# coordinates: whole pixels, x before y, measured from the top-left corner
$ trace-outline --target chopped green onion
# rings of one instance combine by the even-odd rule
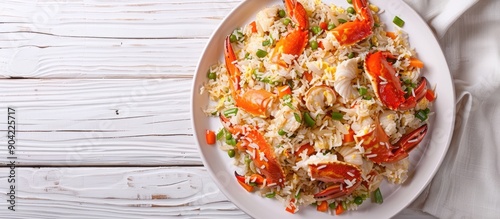
[[[233,34],[231,34],[230,37],[230,42],[233,43],[237,41],[237,36]]]
[[[267,198],[274,198],[276,194],[275,192],[271,192],[273,193],[269,193],[265,195]]]
[[[354,58],[354,54],[355,56],[354,52],[352,52],[348,54],[348,58],[350,59]]]
[[[292,97],[290,94],[287,94],[282,97],[285,103],[286,102],[290,102]]]
[[[231,159],[232,158],[235,156],[235,150],[234,149],[230,149],[229,151],[228,149],[228,155]]]
[[[222,138],[225,134],[225,129],[224,128],[222,129],[217,133],[216,138],[217,140],[221,140]]]
[[[327,27],[327,30],[331,30],[335,28],[336,27],[334,23],[329,23]]]
[[[317,206],[318,205],[317,202],[314,202],[310,204],[313,206]]]
[[[380,27],[380,24],[376,23],[374,23],[375,28],[376,27]]]
[[[338,22],[341,23],[345,23],[348,21],[344,19],[338,19]]]
[[[424,109],[424,112],[427,114],[431,113],[430,112],[430,110],[431,109],[428,108]]]
[[[346,210],[347,210],[347,205],[346,201],[342,201],[341,204],[343,209]]]
[[[281,128],[278,132],[279,135],[282,136],[286,134],[286,132],[282,129]]]
[[[214,80],[218,77],[217,76],[215,72],[209,72],[208,77],[209,79]]]
[[[258,50],[256,53],[257,57],[262,58],[266,57],[268,53],[266,51],[259,49]]]
[[[282,9],[278,11],[278,13],[279,17],[283,18],[287,15],[286,14],[285,10]]]
[[[239,27],[237,30],[236,28],[236,36],[238,41],[243,41],[244,37],[244,34],[240,31]]]
[[[291,109],[295,109],[291,102],[286,102],[282,105],[287,106]]]
[[[249,185],[254,187],[258,185],[258,184],[254,182],[250,182],[248,183]]]
[[[248,155],[246,156],[245,156],[244,160],[246,164],[249,164],[251,161],[250,157]]]
[[[285,26],[289,25],[291,22],[292,21],[288,18],[284,18],[286,19],[282,19],[284,20],[282,21]]]
[[[353,7],[348,7],[347,10],[347,12],[351,14],[355,14],[356,13]]]
[[[301,123],[301,118],[299,114],[298,113],[294,113],[294,117],[297,122]]]
[[[309,127],[313,127],[315,125],[315,121],[310,115],[308,112],[304,112],[303,114],[304,120],[307,126]]]
[[[245,55],[245,59],[251,59],[250,55],[251,54],[247,52]]]
[[[343,118],[343,114],[339,112],[332,112],[331,115],[332,119],[337,120],[342,120]]]
[[[427,120],[428,116],[426,112],[424,111],[426,110],[419,110],[421,111],[417,111],[416,115],[415,113],[415,117],[416,117],[422,121],[423,121]]]
[[[358,91],[361,96],[363,96],[367,94],[367,88],[363,87],[360,87]]]
[[[226,140],[226,142],[227,144],[232,146],[236,146],[237,142],[236,143],[236,139],[232,138],[228,140]]]
[[[405,24],[404,20],[403,20],[397,16],[395,16],[393,20],[393,23],[397,25],[399,27],[403,27],[404,23]]]
[[[314,26],[311,28],[311,32],[312,31],[314,35],[316,35],[321,32],[321,28],[318,26]]]
[[[270,40],[266,40],[262,42],[262,46],[266,46],[270,45]]]
[[[352,4],[352,0],[348,0],[346,1],[350,4]]]
[[[337,203],[333,202],[329,204],[329,208],[331,209],[335,209],[336,208],[336,204]]]
[[[318,42],[314,40],[310,41],[310,43],[311,49],[316,50],[318,47]]]
[[[361,196],[357,196],[356,198],[355,196],[354,203],[357,205],[361,205],[363,202],[363,198]]]
[[[383,203],[383,198],[381,192],[379,188],[377,188],[373,193],[372,201],[379,204]]]
[[[295,196],[296,199],[299,199],[301,194],[300,190]]]
[[[372,98],[372,96],[368,95],[366,97],[365,95],[363,99],[367,100],[371,100]]]
[[[231,115],[236,115],[238,111],[238,108],[230,108],[232,109],[225,110],[223,113],[225,117],[227,117]]]
[[[228,131],[224,129],[225,131],[225,139],[228,140],[233,139],[233,138],[232,134]]]

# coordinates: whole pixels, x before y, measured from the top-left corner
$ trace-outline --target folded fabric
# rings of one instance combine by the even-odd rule
[[[449,150],[438,172],[428,187],[409,207],[413,210],[417,209],[439,218],[498,218],[500,214],[500,159],[500,136],[496,128],[500,121],[500,89],[500,14],[500,1],[494,0],[482,0],[473,6],[453,24],[440,41],[454,81],[457,98],[457,111],[454,134]],[[440,1],[404,0],[409,4],[431,25],[434,18],[440,14],[445,7],[446,1]],[[461,1],[453,1],[454,4],[461,4]]]

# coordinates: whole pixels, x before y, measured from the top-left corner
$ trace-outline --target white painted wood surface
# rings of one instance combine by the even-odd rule
[[[221,194],[204,169],[195,144],[190,123],[189,104],[191,81],[199,56],[208,38],[222,19],[240,0],[217,1],[183,0],[2,0],[0,4],[0,117],[7,115],[7,106],[16,108],[17,126],[16,212],[9,212],[5,200],[0,201],[0,218],[163,218],[174,217],[205,218],[249,218]],[[9,168],[6,149],[2,147],[0,154],[0,190],[7,200]],[[6,119],[0,121],[0,142],[6,142]]]
[[[139,168],[132,167],[102,168],[18,168],[17,191],[18,195],[16,199],[17,206],[16,212],[6,211],[6,204],[2,201],[0,218],[12,219],[17,218],[154,218],[184,217],[193,218],[250,218],[227,200],[210,178],[204,167],[195,167],[187,168],[171,167]],[[3,170],[0,179],[0,188],[4,189],[8,184]]]

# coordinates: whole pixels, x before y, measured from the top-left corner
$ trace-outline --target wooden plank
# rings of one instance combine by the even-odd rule
[[[12,107],[16,110],[16,138],[18,162],[22,165],[60,165],[64,166],[81,165],[202,165],[192,135],[189,107],[191,83],[191,79],[160,79],[140,80],[136,79],[120,80],[81,80],[75,79],[69,80],[56,79],[52,80],[0,80],[0,92],[3,106],[0,110],[0,115],[7,115],[7,106]],[[0,132],[5,134],[0,135],[0,142],[6,142],[6,120],[0,120]],[[0,150],[0,164],[7,163],[7,150]]]
[[[0,202],[1,218],[11,219],[18,218],[63,218],[160,218],[179,217],[202,218],[250,218],[227,200],[210,178],[206,170],[201,167],[166,167],[143,168],[131,167],[127,168],[16,168],[16,199],[15,213],[7,209],[9,205],[7,196],[2,196],[6,199]],[[10,185],[7,180],[9,173],[9,168],[0,168],[0,190],[8,193]]]
[[[147,168],[133,167],[122,167],[118,168],[16,168],[15,203],[15,213],[9,210],[8,195],[2,196],[6,199],[0,202],[0,219],[30,218],[45,219],[59,218],[62,216],[66,218],[166,218],[176,217],[188,218],[251,218],[233,204],[222,194],[203,167],[151,167]],[[398,219],[435,218],[422,212],[409,209],[405,209],[393,218]],[[0,190],[9,193],[11,184],[7,181],[10,169],[3,167],[0,171]]]
[[[237,0],[215,1],[210,2],[195,0],[174,0],[160,1],[144,0],[139,3],[133,0],[116,1],[112,0],[95,1],[83,0],[46,0],[33,2],[27,1],[5,0],[0,3],[2,18],[0,25],[1,32],[10,32],[19,35],[14,39],[23,39],[25,33],[38,33],[56,36],[114,38],[152,38],[205,37],[209,36],[222,19],[241,1]]]
[[[92,78],[104,79],[109,78],[191,78],[194,73],[200,55],[206,43],[207,39],[148,40],[120,39],[56,38],[51,36],[41,35],[34,40],[11,43],[7,41],[0,41],[0,72],[0,78],[79,78],[83,79]]]

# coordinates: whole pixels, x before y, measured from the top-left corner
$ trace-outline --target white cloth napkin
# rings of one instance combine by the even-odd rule
[[[449,150],[441,167],[428,187],[408,208],[415,212],[422,211],[439,218],[500,218],[500,54],[500,0],[482,0],[473,5],[477,0],[450,1],[428,0],[404,0],[410,5],[432,26],[438,31],[437,35],[442,36],[440,43],[445,55],[454,81],[457,98],[457,111],[454,134]],[[466,12],[446,31],[447,25],[456,20],[452,16]],[[456,14],[448,10],[459,10]]]

